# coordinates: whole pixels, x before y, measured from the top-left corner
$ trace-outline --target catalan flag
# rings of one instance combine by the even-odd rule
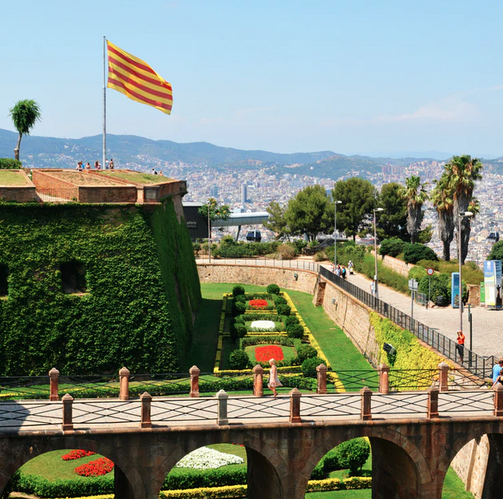
[[[107,40],[108,56],[108,80],[107,87],[112,88],[124,94],[129,98],[138,102],[152,106],[167,114],[171,113],[173,99],[171,85],[154,71],[150,66],[140,59],[130,54],[119,48]]]

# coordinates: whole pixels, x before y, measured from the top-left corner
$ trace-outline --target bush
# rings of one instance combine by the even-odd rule
[[[287,326],[299,324],[299,319],[295,316],[287,316],[285,320],[285,325]]]
[[[385,239],[381,242],[379,253],[384,256],[387,255],[394,257],[398,256],[403,251],[406,244],[404,241],[398,238],[394,237],[395,238]]]
[[[404,260],[406,263],[410,263],[414,264],[421,260],[438,260],[436,253],[430,248],[426,246],[416,243],[412,244],[408,243],[404,246],[403,254],[404,252]]]
[[[162,489],[178,490],[181,489],[191,489],[195,488],[245,484],[246,482],[247,471],[246,466],[240,465],[230,465],[215,469],[202,470],[183,468],[175,468],[167,475],[164,483]]]
[[[411,279],[415,279],[418,281],[424,277],[427,276],[426,269],[422,267],[417,266],[413,266],[409,271],[408,274],[408,278]]]
[[[234,320],[234,324],[235,324],[239,323],[244,325],[245,323],[245,319],[243,315],[238,315]]]
[[[267,293],[277,295],[280,293],[280,287],[276,284],[269,284],[266,289],[267,291]]]
[[[428,295],[433,302],[436,302],[438,297],[442,297],[446,306],[450,304],[451,296],[451,276],[448,274],[435,274],[430,277],[424,276],[420,279],[418,291],[425,294],[428,298]],[[431,287],[429,286],[431,281]]]
[[[248,355],[244,350],[239,349],[233,351],[229,356],[229,364],[231,369],[240,370],[246,369],[249,365],[250,361]]]
[[[246,302],[247,300],[247,299],[246,295],[242,294],[234,296],[234,301],[237,302]]]
[[[317,357],[310,357],[312,358],[308,358],[302,362],[302,366],[301,367],[303,372],[305,376],[310,376],[312,377],[317,375],[316,368],[316,367],[325,362],[321,358]]]
[[[236,301],[234,304],[234,308],[238,314],[244,314],[247,308],[247,304],[246,301]]]
[[[197,243],[193,243],[193,249],[195,253],[199,252],[201,249],[201,244],[196,242]]]
[[[276,295],[272,295],[272,297],[276,305],[276,306],[282,304],[286,305],[288,303],[286,299],[284,297]]]
[[[247,333],[247,329],[245,324],[240,322],[235,322],[235,324],[231,326],[231,339],[235,340],[239,338],[243,338],[246,334]]]
[[[316,253],[313,258],[315,262],[320,262],[325,261],[328,259],[327,255],[325,251],[320,251]]]
[[[0,169],[20,169],[22,168],[22,164],[20,161],[10,158],[0,158]]]
[[[244,295],[245,293],[245,289],[243,286],[239,285],[235,286],[234,285],[232,292],[233,296],[235,297],[239,295]]]
[[[298,349],[297,353],[298,357],[301,362],[309,358],[312,358],[317,356],[317,352],[315,348],[310,345],[306,344],[304,344]]]
[[[289,316],[291,312],[291,307],[285,304],[279,304],[281,305],[277,305],[277,311],[278,315],[280,315]]]
[[[367,460],[370,454],[370,447],[367,441],[361,437],[344,442],[337,446],[337,456],[339,463],[342,468],[349,468],[351,474],[356,474],[360,470]]]
[[[292,245],[287,243],[283,243],[277,248],[277,252],[280,259],[285,260],[293,259],[296,255],[296,251]]]
[[[302,339],[304,335],[304,328],[299,324],[293,324],[286,327],[287,336],[290,338]]]

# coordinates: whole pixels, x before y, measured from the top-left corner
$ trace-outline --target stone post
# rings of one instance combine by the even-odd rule
[[[141,419],[140,428],[152,428],[151,414],[151,410],[152,396],[148,392],[144,392],[140,397],[141,405]]]
[[[361,420],[372,420],[371,407],[371,403],[372,391],[367,387],[365,387],[360,390],[361,398]]]
[[[69,431],[73,430],[72,411],[73,397],[68,393],[63,396],[62,400],[63,406],[63,418],[62,431]]]
[[[503,386],[501,383],[497,383],[494,389],[494,416],[499,417],[503,417]]]
[[[301,394],[297,388],[294,388],[290,393],[290,410],[289,423],[301,423],[300,408],[300,402]]]
[[[218,403],[217,412],[217,425],[228,425],[227,408],[228,395],[222,388],[216,395]]]
[[[389,375],[390,367],[383,363],[383,364],[379,365],[378,369],[379,375],[379,393],[385,394],[389,394]]]
[[[253,369],[254,376],[253,381],[253,395],[258,397],[262,397],[263,395],[263,376],[264,370],[261,365],[256,365]]]
[[[50,382],[50,401],[58,401],[59,399],[58,387],[59,381],[59,372],[56,368],[52,368],[49,372]]]
[[[327,392],[327,368],[323,363],[316,367],[317,375],[317,389],[316,393],[319,394],[326,394]]]
[[[196,366],[195,365],[190,368],[189,372],[190,376],[190,396],[191,398],[195,398],[199,397],[199,383],[200,369]]]
[[[447,363],[443,362],[442,362],[438,365],[439,371],[439,391],[448,391],[448,375],[449,367]]]
[[[129,400],[129,385],[130,371],[125,367],[124,367],[119,371],[120,381],[120,394],[119,396],[120,400]]]
[[[439,400],[439,389],[435,386],[431,386],[428,390],[427,413],[427,418],[430,419],[435,418],[439,418],[438,404]]]

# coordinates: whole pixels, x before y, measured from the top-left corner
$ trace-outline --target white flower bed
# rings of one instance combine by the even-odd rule
[[[252,321],[250,326],[253,330],[268,331],[274,331],[275,329],[275,324],[273,321],[267,320],[255,320],[257,321]]]
[[[230,454],[223,453],[213,449],[205,447],[202,447],[190,453],[180,460],[175,467],[189,468],[202,470],[209,469],[213,469],[232,464],[241,464],[244,462],[243,458]]]

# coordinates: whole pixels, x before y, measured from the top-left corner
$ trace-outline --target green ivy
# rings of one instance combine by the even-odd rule
[[[51,367],[57,367],[63,374],[115,372],[124,365],[134,372],[163,372],[176,371],[190,341],[192,318],[200,303],[201,297],[198,277],[190,241],[185,225],[177,221],[172,199],[163,204],[152,207],[118,205],[40,204],[0,204],[0,263],[8,267],[8,298],[0,299],[0,374],[9,375],[46,374]],[[86,272],[87,292],[82,295],[63,293],[60,264],[70,261],[82,262]]]

